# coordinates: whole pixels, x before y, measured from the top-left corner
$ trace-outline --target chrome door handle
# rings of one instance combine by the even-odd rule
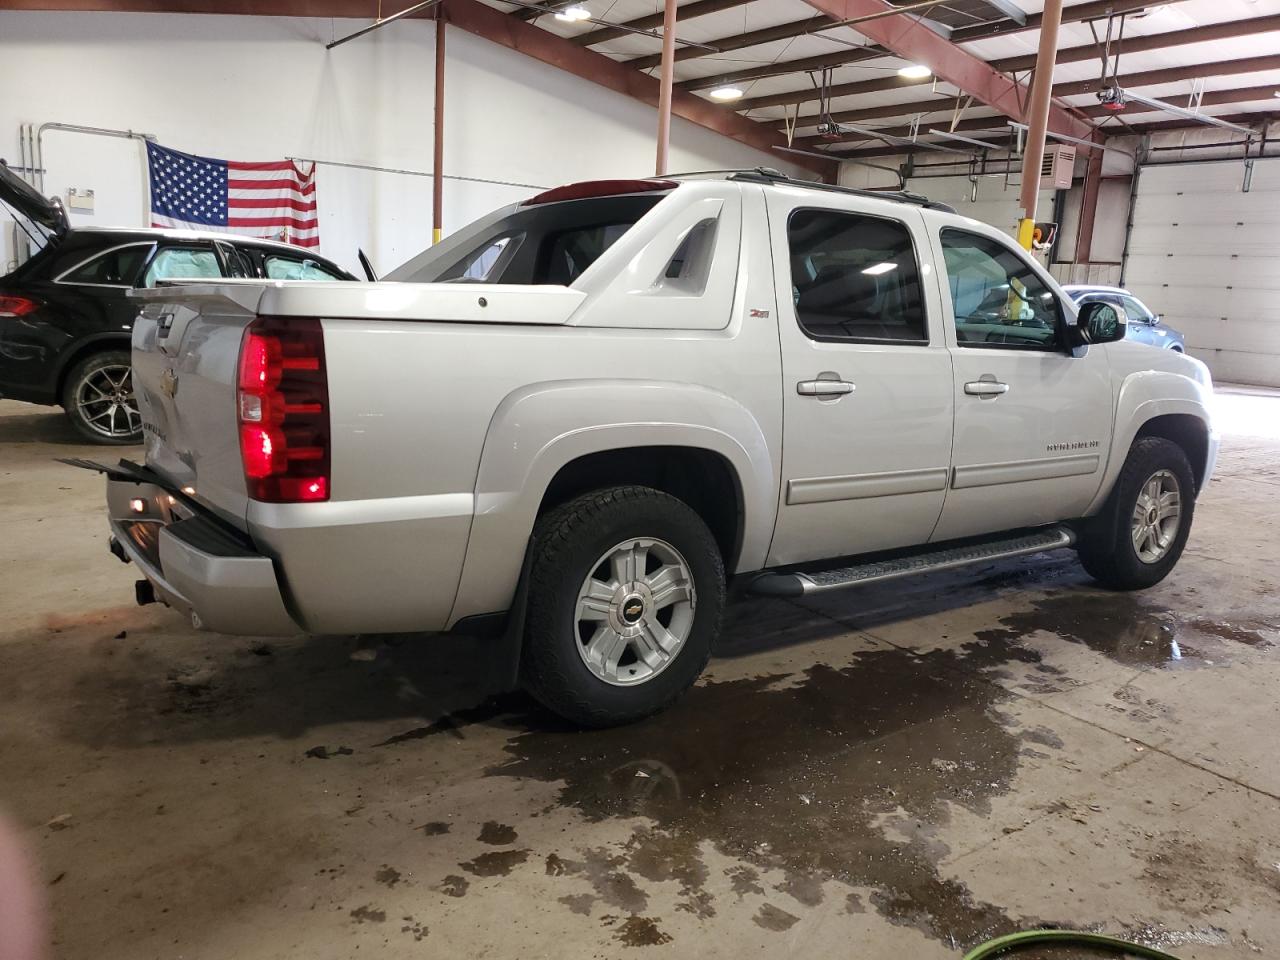
[[[970,381],[964,385],[964,392],[968,395],[983,397],[995,397],[1007,393],[1009,389],[1008,384],[991,380]]]
[[[856,386],[851,382],[839,380],[823,380],[802,381],[797,383],[796,387],[798,395],[821,397],[847,395],[853,393]]]

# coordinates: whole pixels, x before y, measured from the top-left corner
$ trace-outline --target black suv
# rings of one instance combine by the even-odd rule
[[[59,200],[44,198],[0,161],[0,199],[30,224],[33,240],[45,245],[0,282],[0,397],[50,405],[61,404],[78,431],[88,440],[108,444],[141,443],[141,422],[133,396],[130,372],[130,336],[137,308],[127,297],[130,288],[152,286],[161,279],[210,277],[348,281],[356,278],[332,262],[291,245],[227,234],[155,229],[71,228]]]

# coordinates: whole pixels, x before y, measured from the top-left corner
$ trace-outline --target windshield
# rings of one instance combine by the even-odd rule
[[[496,283],[534,285],[570,285],[666,195],[650,193],[642,195],[611,196],[532,206],[513,206],[473,225],[394,271],[385,279],[412,282]]]

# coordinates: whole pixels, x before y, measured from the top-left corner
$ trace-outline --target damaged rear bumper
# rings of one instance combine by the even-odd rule
[[[150,584],[153,597],[191,617],[194,627],[231,634],[281,636],[303,632],[287,610],[273,560],[257,551],[249,539],[174,490],[169,489],[145,468],[106,468],[93,464],[107,474],[107,494],[112,553],[135,564]],[[147,590],[139,588],[138,602],[148,601]]]

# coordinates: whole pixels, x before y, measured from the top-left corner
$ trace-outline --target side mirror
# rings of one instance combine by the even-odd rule
[[[1117,308],[1107,303],[1099,301],[1091,301],[1079,307],[1077,324],[1071,331],[1072,346],[1080,346],[1119,341],[1126,337],[1126,325]]]
[[[1150,321],[1151,325],[1157,325],[1161,323],[1163,318],[1163,314],[1153,314]]]

